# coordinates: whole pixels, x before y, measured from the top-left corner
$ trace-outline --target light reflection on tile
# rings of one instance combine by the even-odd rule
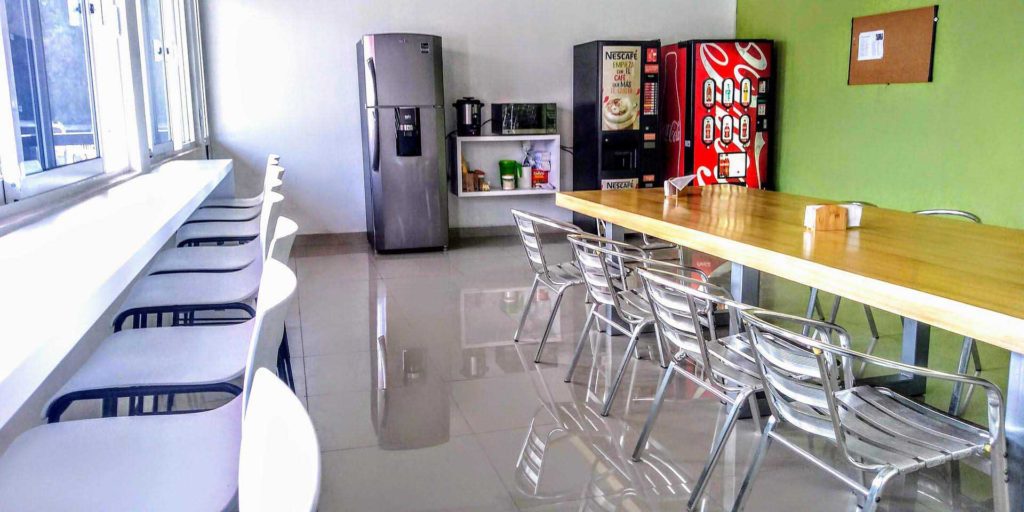
[[[681,378],[674,381],[642,462],[634,463],[628,459],[644,422],[662,372],[649,335],[640,340],[642,360],[631,360],[610,417],[598,415],[608,384],[624,355],[625,337],[591,332],[572,383],[562,382],[586,311],[583,288],[568,290],[540,364],[532,362],[554,298],[552,292],[539,292],[520,343],[511,342],[533,276],[516,237],[461,241],[446,252],[384,256],[369,254],[366,246],[343,244],[303,247],[294,260],[299,274],[299,311],[290,318],[301,323],[298,355],[308,403],[324,453],[322,510],[529,510],[533,511],[682,510],[727,412],[721,404]],[[832,479],[787,450],[776,445],[766,459],[747,508],[752,511],[849,510],[855,503],[853,495]],[[728,510],[760,435],[752,420],[741,420],[708,486],[702,511]],[[769,304],[779,306],[782,294],[792,295],[792,310],[799,310],[807,292],[766,275],[764,287]],[[940,471],[930,471],[919,488],[938,494],[949,493],[948,478]],[[894,510],[910,509],[913,494],[898,482],[890,491]],[[560,259],[570,257],[567,243],[549,243],[545,247]],[[944,510],[919,496],[916,510]],[[986,487],[974,485],[970,495],[986,500]],[[829,451],[819,439],[811,449],[828,456]],[[807,436],[796,434],[793,442],[807,446]]]

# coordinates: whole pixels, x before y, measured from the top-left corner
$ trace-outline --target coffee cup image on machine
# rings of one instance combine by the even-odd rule
[[[607,130],[624,130],[633,129],[638,122],[639,110],[639,105],[631,97],[625,96],[607,97],[602,110],[603,118]]]

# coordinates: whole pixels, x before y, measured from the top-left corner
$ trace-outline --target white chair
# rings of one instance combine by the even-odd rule
[[[313,425],[301,402],[281,381],[264,368],[256,371],[250,398],[246,407],[243,424],[239,468],[239,509],[248,512],[313,511],[317,509],[320,486],[320,451]]]
[[[277,395],[264,369],[258,377],[260,385],[255,387],[256,371],[273,364],[276,342],[281,337],[284,319],[295,294],[296,278],[284,263],[268,262],[248,356],[242,394],[218,409],[196,413],[90,419],[38,426],[18,436],[0,459],[0,509],[19,511],[52,511],[61,510],[94,511],[124,510],[169,511],[216,511],[237,508],[240,478],[245,475],[247,500],[262,468],[239,469],[241,441],[248,431],[247,459],[255,463],[262,458],[251,451],[259,448],[260,432],[273,432],[295,425],[287,430],[299,436],[274,439],[278,446],[262,446],[269,452],[265,459],[282,451],[302,454],[291,463],[320,464],[310,452],[312,430],[301,425],[309,419],[295,419],[294,402],[279,413],[292,416],[285,420],[257,405],[257,414],[250,419],[244,412],[250,401],[258,405],[269,388],[271,404]],[[293,478],[281,481],[298,484],[301,488],[286,494],[315,505],[315,497],[308,498],[311,483],[298,477],[314,474],[309,468],[291,468]]]
[[[210,208],[246,208],[258,205],[263,202],[262,192],[256,196],[241,198],[209,198],[200,205],[199,209]],[[279,165],[280,159],[279,155],[272,154],[268,156],[266,168]],[[266,188],[266,184],[270,177],[264,175],[264,191]]]
[[[255,318],[237,324],[202,326],[179,326],[124,330],[115,333],[101,342],[95,351],[47,404],[45,414],[48,422],[56,422],[74,401],[103,399],[103,416],[117,415],[117,400],[129,398],[128,414],[145,414],[145,397],[152,397],[150,413],[161,410],[160,397],[165,395],[164,410],[171,411],[176,394],[207,392],[239,393],[240,389],[233,383],[244,372],[247,352],[255,323]],[[295,230],[295,223],[282,216],[278,236],[272,243],[272,260],[286,264]],[[278,369],[283,379],[288,377],[288,368],[282,368],[279,360]],[[259,284],[261,298],[264,282]]]
[[[235,323],[252,317],[254,310],[250,304],[257,293],[263,268],[264,258],[257,258],[253,263],[240,270],[232,272],[202,272],[149,275],[135,284],[122,304],[114,320],[114,331],[121,331],[128,317],[132,319],[132,328],[149,328],[148,317],[155,314],[157,328],[162,326],[164,314],[171,314],[171,325],[204,323],[209,324]],[[298,228],[294,222],[282,216],[278,221],[279,226],[275,233],[275,240],[288,237],[293,239]],[[238,311],[245,315],[242,319],[217,317],[208,319],[196,319],[196,312]],[[289,254],[279,250],[276,255],[286,265]],[[290,252],[291,246],[290,240],[286,246]]]
[[[187,220],[184,224],[207,222],[242,222],[258,217],[265,200],[250,207],[226,208],[212,208],[200,206]],[[276,165],[269,165],[266,170],[262,192],[258,197],[264,198],[267,193],[278,190],[283,183],[284,168]]]
[[[215,244],[219,246],[226,244],[246,244],[256,239],[260,233],[262,216],[245,221],[237,222],[230,221],[200,222],[183,225],[177,232],[175,240],[177,247],[196,246],[207,244]],[[265,197],[264,205],[284,200],[282,196],[276,192],[268,192]]]
[[[261,208],[257,238],[247,243],[231,245],[173,247],[158,253],[151,263],[148,271],[151,275],[188,272],[228,272],[242,269],[262,256],[266,256],[269,246],[269,241],[273,239],[282,204],[283,198],[280,194],[273,192],[266,196],[268,205]]]

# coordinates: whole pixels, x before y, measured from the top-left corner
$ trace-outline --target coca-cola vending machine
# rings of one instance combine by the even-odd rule
[[[694,174],[698,185],[730,183],[756,188],[767,188],[771,176],[769,148],[773,118],[773,40],[696,40],[662,46],[661,86],[663,102],[662,129],[666,178]]]

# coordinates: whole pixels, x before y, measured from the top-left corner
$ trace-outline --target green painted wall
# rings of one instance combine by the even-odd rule
[[[776,154],[777,186],[782,191],[840,200],[865,200],[887,207],[907,210],[940,207],[965,209],[977,213],[988,223],[1024,229],[1024,30],[1024,0],[948,0],[944,1],[896,0],[739,0],[737,6],[737,36],[776,39],[780,73]],[[940,4],[934,63],[934,78],[932,83],[847,86],[852,17],[930,5]]]

